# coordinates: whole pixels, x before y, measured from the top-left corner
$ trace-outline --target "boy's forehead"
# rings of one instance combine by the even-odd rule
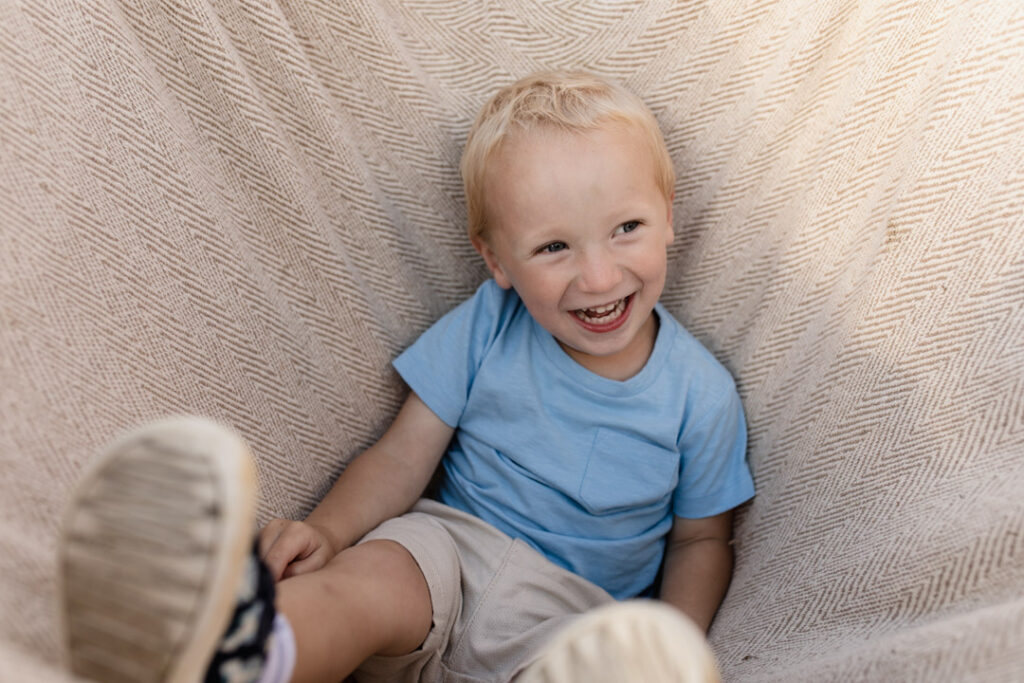
[[[573,131],[548,126],[516,131],[495,153],[485,172],[484,193],[488,224],[499,231],[507,222],[521,226],[533,226],[538,229],[563,219],[569,220],[580,211],[607,207],[613,213],[654,192],[660,196],[661,192],[655,189],[657,165],[646,141],[636,126],[611,122],[591,130]],[[649,174],[642,170],[649,167]]]

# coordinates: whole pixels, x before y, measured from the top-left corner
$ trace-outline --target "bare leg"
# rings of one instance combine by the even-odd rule
[[[409,653],[419,647],[428,635],[432,622],[432,608],[426,580],[415,561],[405,548],[393,541],[375,540],[344,550],[321,570],[284,580],[278,586],[277,609],[287,617],[295,634],[297,658],[292,681],[298,683],[309,681],[342,680],[370,656],[376,654],[391,656]]]
[[[83,477],[68,503],[60,554],[63,629],[69,667],[80,676],[107,682],[153,680],[182,683],[202,680],[233,618],[251,554],[251,531],[255,517],[255,472],[247,446],[234,432],[203,418],[183,417],[147,424],[115,441]],[[296,638],[295,681],[340,681],[372,654],[397,655],[413,651],[425,640],[432,623],[431,601],[425,578],[410,554],[396,542],[378,540],[345,550],[319,571],[279,582],[275,606],[288,618]]]

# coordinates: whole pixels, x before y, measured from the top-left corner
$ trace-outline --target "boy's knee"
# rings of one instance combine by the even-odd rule
[[[363,576],[370,580],[393,584],[422,583],[425,589],[426,583],[423,574],[411,553],[398,543],[390,540],[372,540],[351,547],[339,553],[328,563],[327,568],[336,570],[344,574],[355,574]]]
[[[433,619],[429,588],[425,577],[412,555],[401,544],[388,540],[372,540],[349,548],[339,553],[324,567],[326,599],[333,595],[350,601],[356,587],[366,610],[376,618],[391,616],[394,628],[389,630],[397,635],[379,654],[390,655],[404,654],[418,647],[429,632]]]

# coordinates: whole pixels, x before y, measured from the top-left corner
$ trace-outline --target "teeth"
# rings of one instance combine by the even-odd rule
[[[625,310],[628,297],[616,302],[592,309],[579,309],[573,312],[580,319],[591,324],[608,323],[617,319]]]

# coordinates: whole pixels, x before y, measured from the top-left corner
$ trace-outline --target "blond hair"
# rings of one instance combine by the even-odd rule
[[[468,210],[468,230],[471,237],[485,237],[487,228],[486,204],[483,189],[486,166],[491,156],[510,135],[537,126],[547,126],[573,133],[585,133],[612,121],[635,127],[650,149],[655,166],[655,179],[666,200],[670,200],[674,190],[675,172],[657,121],[647,107],[638,97],[615,82],[590,73],[571,71],[547,71],[530,75],[498,91],[482,109],[471,129],[461,158],[461,169]]]

